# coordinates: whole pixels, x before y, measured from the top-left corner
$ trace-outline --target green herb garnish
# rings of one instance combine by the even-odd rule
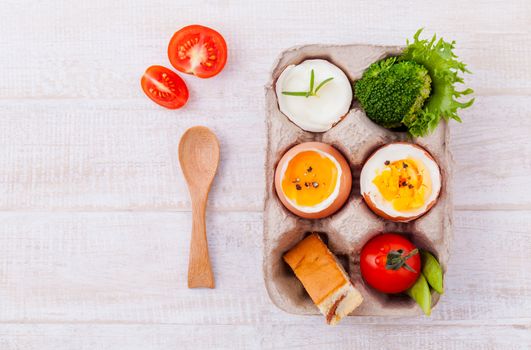
[[[294,96],[300,96],[304,97],[317,96],[317,92],[326,84],[335,78],[331,77],[330,77],[324,80],[319,84],[317,86],[314,91],[315,80],[315,76],[314,71],[312,68],[310,77],[309,90],[307,91],[293,92],[287,91],[283,91],[282,93],[283,95]]]

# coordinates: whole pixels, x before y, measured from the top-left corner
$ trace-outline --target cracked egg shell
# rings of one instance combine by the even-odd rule
[[[288,150],[281,158],[276,168],[275,175],[275,188],[279,199],[286,208],[299,217],[311,219],[320,219],[331,215],[340,209],[349,197],[352,184],[352,177],[350,168],[346,160],[340,152],[330,145],[320,142],[305,142],[297,145]]]
[[[415,144],[404,142],[396,142],[382,146],[370,156],[363,166],[360,176],[360,186],[361,194],[369,208],[376,214],[386,219],[397,222],[406,222],[414,220],[428,212],[436,203],[440,193],[442,181],[439,166],[429,152]]]

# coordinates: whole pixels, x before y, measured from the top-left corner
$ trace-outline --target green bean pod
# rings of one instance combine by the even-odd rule
[[[424,274],[419,274],[418,278],[414,285],[407,290],[407,294],[416,301],[426,315],[429,316],[431,313],[431,295],[429,286],[426,280],[423,275]]]
[[[422,250],[421,252],[422,266],[422,273],[431,287],[440,294],[444,294],[443,283],[443,274],[442,269],[436,258],[430,253],[426,251]]]

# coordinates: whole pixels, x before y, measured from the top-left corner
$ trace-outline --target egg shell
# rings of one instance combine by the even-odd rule
[[[281,158],[276,168],[275,175],[275,188],[279,199],[288,210],[300,217],[310,219],[320,219],[332,215],[340,209],[349,197],[352,185],[352,177],[350,168],[346,160],[342,154],[333,147],[327,144],[320,142],[306,142],[297,145],[288,150]],[[299,153],[307,150],[318,150],[327,154],[334,158],[341,167],[341,175],[339,179],[339,189],[338,194],[334,201],[327,207],[320,211],[310,213],[302,211],[291,204],[285,195],[282,190],[282,181],[283,175],[281,171],[286,163]]]
[[[380,209],[371,199],[369,193],[365,193],[361,190],[361,194],[365,202],[372,211],[379,216],[385,219],[395,222],[408,222],[416,219],[422,216],[428,212],[437,202],[441,191],[443,181],[442,180],[433,200],[427,204],[425,210],[420,213],[416,215],[410,216],[393,216]],[[364,165],[381,150],[391,145],[402,144],[414,147],[422,151],[427,158],[431,160],[437,164],[437,168],[441,177],[440,170],[437,162],[429,152],[423,148],[415,144],[407,142],[394,142],[386,144],[380,147],[375,151],[369,157],[365,162]]]

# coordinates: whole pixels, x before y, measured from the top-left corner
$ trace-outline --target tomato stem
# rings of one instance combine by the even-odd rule
[[[412,250],[407,254],[404,254],[404,251],[402,249],[396,250],[392,250],[387,254],[386,269],[389,270],[397,270],[403,267],[410,272],[417,273],[417,271],[407,264],[407,260],[418,253],[420,251],[416,248]]]

